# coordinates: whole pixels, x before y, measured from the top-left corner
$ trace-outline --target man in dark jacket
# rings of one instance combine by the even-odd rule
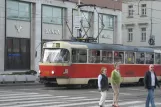
[[[154,70],[154,65],[150,65],[149,67],[149,71],[147,72],[146,73],[144,79],[144,83],[145,87],[148,91],[148,94],[146,102],[146,106],[144,107],[149,107],[149,103],[151,102],[151,106],[154,107],[156,107],[154,101],[154,89],[156,88],[156,84],[160,89],[160,86],[155,73]]]
[[[105,101],[107,96],[107,91],[109,88],[108,81],[108,77],[106,76],[107,74],[107,69],[104,67],[102,67],[100,75],[98,77],[98,86],[99,90],[101,93],[101,97],[99,102],[99,106],[102,107],[106,106],[105,105]]]

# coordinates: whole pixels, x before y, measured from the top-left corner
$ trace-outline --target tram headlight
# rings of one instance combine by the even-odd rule
[[[56,72],[52,71],[50,72],[53,74]]]
[[[41,73],[40,69],[39,72],[38,70],[39,74]]]

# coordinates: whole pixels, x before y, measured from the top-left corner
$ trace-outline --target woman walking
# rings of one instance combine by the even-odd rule
[[[107,69],[104,67],[102,67],[101,70],[100,75],[98,77],[98,87],[101,94],[101,97],[99,102],[99,106],[101,107],[105,107],[105,101],[107,96],[107,92],[109,88],[108,81],[107,73]]]
[[[113,95],[113,105],[111,106],[115,107],[119,107],[118,103],[119,91],[121,80],[121,76],[119,70],[119,64],[117,63],[115,63],[114,66],[115,69],[112,71],[111,76],[111,83],[114,94]]]

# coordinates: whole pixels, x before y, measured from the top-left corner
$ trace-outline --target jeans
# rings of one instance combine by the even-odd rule
[[[154,87],[150,88],[152,89],[148,89],[148,94],[146,102],[146,106],[144,107],[149,107],[150,102],[151,103],[151,107],[156,107],[154,101]]]

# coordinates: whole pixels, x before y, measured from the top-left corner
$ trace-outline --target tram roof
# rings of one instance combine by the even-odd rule
[[[81,45],[86,45],[88,48],[89,49],[104,50],[113,50],[124,51],[128,51],[143,52],[154,52],[154,49],[150,48],[139,47],[133,46],[128,46],[116,44],[108,44],[102,43],[100,44],[96,43],[92,43],[78,42],[69,42],[70,44]]]

